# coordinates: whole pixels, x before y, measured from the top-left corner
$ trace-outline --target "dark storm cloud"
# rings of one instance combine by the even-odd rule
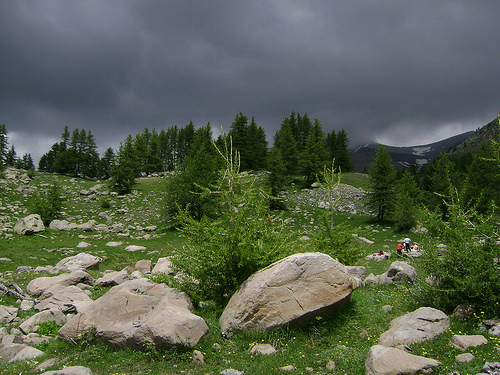
[[[0,3],[0,122],[6,124],[9,133],[14,132],[16,149],[36,153],[27,147],[42,139],[57,140],[65,125],[92,130],[100,147],[115,146],[129,134],[140,133],[145,126],[158,129],[174,125],[182,126],[193,120],[197,126],[210,121],[213,127],[228,129],[237,111],[255,117],[258,124],[266,128],[271,141],[282,119],[293,111],[316,117],[323,123],[325,131],[347,129],[352,144],[373,139],[394,143],[433,141],[484,125],[496,116],[500,102],[499,89],[500,28],[497,21],[500,5],[497,1],[419,1],[413,2],[367,1],[64,1],[9,1]]]

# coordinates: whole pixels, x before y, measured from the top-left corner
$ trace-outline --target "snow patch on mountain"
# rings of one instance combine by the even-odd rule
[[[425,146],[421,147],[414,147],[412,150],[412,154],[418,156],[425,156],[425,154],[432,151],[432,147],[430,146]]]

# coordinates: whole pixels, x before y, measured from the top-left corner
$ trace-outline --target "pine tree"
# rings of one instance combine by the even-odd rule
[[[0,171],[5,168],[6,162],[6,158],[8,150],[8,141],[6,125],[4,124],[0,124]]]
[[[267,169],[269,173],[269,183],[271,195],[271,201],[270,205],[271,209],[279,209],[284,207],[283,203],[280,198],[280,194],[290,182],[290,178],[288,174],[279,149],[275,147],[272,147],[268,154]]]
[[[349,142],[347,132],[343,129],[338,132],[336,139],[337,145],[336,147],[337,153],[335,156],[336,167],[340,170],[345,173],[353,171],[353,165],[350,157],[348,148]]]
[[[316,119],[313,127],[309,130],[304,149],[301,155],[301,167],[306,179],[306,183],[309,185],[315,182],[323,171],[324,167],[327,162],[328,155],[325,142],[325,138],[321,123]]]
[[[371,188],[369,195],[369,205],[375,214],[379,223],[388,217],[393,211],[396,195],[396,171],[392,163],[392,160],[389,154],[382,145],[377,149],[375,159],[371,166],[369,175]]]
[[[17,156],[14,145],[12,145],[7,152],[5,159],[5,165],[8,166],[12,167],[14,166],[17,159]]]
[[[266,138],[266,134],[263,128],[257,125],[253,116],[252,119],[247,129],[247,133],[246,140],[247,138],[246,153],[246,163],[249,170],[253,170],[257,171],[262,170],[266,168],[268,149],[268,143]]]
[[[282,123],[280,129],[275,133],[274,140],[274,145],[280,152],[283,162],[285,166],[287,175],[290,176],[294,175],[300,172],[298,167],[298,163],[299,157],[297,147],[297,143],[292,130],[290,119],[285,118]]]
[[[120,145],[117,155],[115,164],[111,169],[110,187],[120,193],[129,193],[135,185],[140,172],[140,166],[135,152],[132,135],[129,135]]]
[[[221,160],[212,142],[212,129],[209,122],[207,125],[196,130],[193,143],[186,158],[178,169],[176,174],[170,178],[167,184],[167,194],[165,202],[165,217],[168,226],[175,226],[178,224],[176,220],[179,210],[187,211],[193,219],[200,220],[204,216],[213,218],[217,216],[218,210],[218,204],[213,195],[201,196],[205,189],[210,188],[217,180],[218,176],[218,172],[221,166]]]

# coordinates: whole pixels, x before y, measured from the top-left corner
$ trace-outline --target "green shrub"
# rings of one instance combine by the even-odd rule
[[[102,198],[100,201],[100,207],[103,209],[107,209],[111,208],[111,202],[110,200],[106,198]]]
[[[62,327],[53,321],[46,321],[48,322],[39,323],[38,326],[37,331],[40,335],[56,337],[58,330]]]
[[[450,216],[446,222],[440,218],[438,213],[433,214],[428,213],[425,225],[429,231],[429,235],[425,243],[425,256],[421,257],[417,264],[421,281],[416,293],[417,299],[423,303],[451,312],[458,304],[468,304],[493,315],[498,312],[500,301],[500,267],[498,261],[500,254],[500,249],[496,242],[498,236],[496,232],[497,220],[497,215],[485,216],[478,215],[473,207],[469,207],[463,203],[457,193],[452,198],[445,202]],[[447,245],[447,249],[438,249],[436,239]]]
[[[229,150],[222,154],[226,162],[226,167],[213,189],[206,190],[204,194],[217,195],[223,203],[219,219],[210,219],[205,216],[198,221],[191,216],[188,210],[180,210],[177,221],[181,223],[181,230],[188,243],[177,251],[172,260],[174,267],[185,277],[181,277],[181,288],[190,294],[195,302],[211,300],[222,307],[238,288],[251,274],[288,254],[290,247],[290,235],[283,230],[283,221],[270,215],[269,206],[269,195],[262,186],[258,186],[257,179],[239,171],[239,157]]]
[[[64,206],[64,199],[62,196],[62,191],[57,183],[53,183],[46,192],[39,193],[34,197],[34,201],[32,204],[32,213],[39,214],[41,218],[45,225],[51,222],[52,220],[61,218],[61,213]]]
[[[324,167],[321,177],[320,187],[327,191],[328,201],[328,210],[320,215],[321,218],[322,230],[318,231],[312,236],[312,240],[317,251],[323,252],[335,258],[340,262],[346,265],[353,265],[363,256],[363,251],[360,246],[356,243],[352,230],[347,229],[347,225],[344,223],[334,226],[335,207],[338,203],[339,198],[333,193],[339,187],[342,176],[334,167],[335,159],[329,168]]]

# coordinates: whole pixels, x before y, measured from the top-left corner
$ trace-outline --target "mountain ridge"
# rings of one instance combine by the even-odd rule
[[[460,147],[464,143],[483,129],[496,122],[495,120],[476,131],[470,131],[453,136],[437,142],[423,145],[403,147],[385,145],[376,142],[372,142],[357,146],[351,149],[349,153],[354,167],[354,172],[362,172],[367,170],[375,158],[376,152],[379,146],[383,146],[391,156],[394,166],[399,169],[409,169],[411,165],[415,164],[417,168],[421,168],[430,163],[443,152],[452,152],[458,148],[465,152],[474,152],[467,145]]]

